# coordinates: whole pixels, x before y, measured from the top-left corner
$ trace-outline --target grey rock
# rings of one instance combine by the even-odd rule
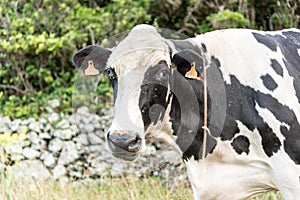
[[[40,140],[37,133],[33,131],[29,131],[31,132],[27,133],[27,137],[31,142],[36,144],[39,143]]]
[[[21,141],[16,141],[18,140],[14,141],[13,141],[11,145],[5,147],[7,153],[12,154],[22,154],[22,146],[20,142]]]
[[[48,119],[51,124],[59,120],[60,118],[58,113],[51,113],[48,117]]]
[[[59,160],[58,158],[58,163],[62,165],[67,165],[73,162],[79,158],[79,155],[76,149],[75,143],[71,141],[66,141],[68,142],[64,142],[64,146],[60,155]]]
[[[123,163],[119,162],[115,162],[112,167],[111,172],[111,176],[114,177],[119,177],[123,174],[125,169],[124,170],[124,166]]]
[[[76,141],[77,141],[83,145],[89,145],[88,139],[86,134],[79,134],[76,139]]]
[[[94,145],[99,144],[103,144],[104,141],[99,137],[100,136],[94,133],[88,133],[88,140],[90,144]]]
[[[12,174],[13,174],[15,179],[17,180],[22,179],[35,178],[33,179],[43,180],[48,179],[50,176],[50,174],[48,170],[43,164],[41,161],[37,160],[25,160],[23,161],[17,162],[16,164],[12,166]]]
[[[45,166],[52,168],[54,167],[56,163],[55,158],[52,153],[50,153],[46,155],[44,159],[44,162],[43,162]]]
[[[47,149],[47,144],[45,140],[41,140],[37,143],[32,143],[31,146],[32,148],[38,151],[45,149]]]
[[[49,106],[51,106],[53,108],[58,108],[60,105],[60,101],[57,99],[52,99],[54,100],[49,100],[48,102]]]
[[[12,158],[10,159],[16,162],[20,162],[19,161],[24,159],[24,156],[21,154],[12,154],[10,158]]]
[[[41,130],[40,128],[40,124],[38,122],[34,121],[32,122],[30,122],[28,126],[30,130],[37,132],[40,132]]]
[[[51,139],[51,135],[50,134],[46,132],[43,132],[39,134],[39,137],[42,139]]]
[[[48,148],[51,152],[56,153],[60,151],[63,147],[63,143],[59,138],[56,138],[52,139],[49,143]]]
[[[25,148],[23,147],[27,147],[31,145],[31,141],[27,140],[24,140],[20,142],[22,147]]]
[[[66,119],[62,119],[61,121],[57,123],[55,127],[59,129],[68,129],[70,126],[70,124]]]
[[[101,152],[102,148],[103,149],[101,145],[90,145],[89,148],[90,152],[94,153],[97,152]]]
[[[71,139],[73,135],[73,131],[69,129],[64,129],[66,130],[62,130],[60,133],[60,136],[59,137],[64,140],[70,140]]]
[[[85,132],[88,133],[93,132],[95,129],[94,125],[90,123],[91,124],[86,124],[84,127]]]
[[[56,180],[65,175],[66,175],[67,171],[65,167],[62,165],[58,165],[52,170],[53,178]]]
[[[61,184],[65,184],[69,182],[69,181],[68,177],[64,176],[63,176],[59,178],[59,183]]]
[[[15,132],[18,131],[21,123],[21,120],[20,119],[16,119],[12,121],[9,125],[11,132]]]
[[[36,150],[32,148],[28,147],[27,147],[23,149],[23,154],[25,157],[25,158],[29,159],[33,159],[38,157],[40,156],[40,152],[39,152]]]
[[[89,108],[85,106],[81,106],[83,107],[78,108],[76,112],[77,114],[84,115],[88,115],[89,113]]]

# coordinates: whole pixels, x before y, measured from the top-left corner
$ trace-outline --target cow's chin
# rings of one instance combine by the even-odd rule
[[[135,162],[140,156],[140,154],[130,153],[131,152],[126,153],[124,152],[122,153],[112,153],[113,156],[124,161],[133,162]]]

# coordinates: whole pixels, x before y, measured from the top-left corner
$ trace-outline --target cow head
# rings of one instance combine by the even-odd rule
[[[108,148],[114,156],[129,161],[135,161],[145,149],[145,141],[149,136],[165,140],[169,143],[175,144],[176,139],[178,149],[183,151],[190,147],[191,143],[200,142],[202,138],[195,138],[196,133],[201,129],[201,118],[200,109],[202,98],[202,82],[201,78],[202,70],[202,60],[200,56],[198,46],[194,50],[190,48],[177,49],[174,45],[174,41],[163,38],[153,27],[146,25],[138,25],[116,46],[110,50],[97,46],[89,46],[82,49],[73,56],[73,62],[76,67],[82,70],[84,75],[91,75],[104,73],[108,76],[112,84],[114,91],[114,118],[110,127],[106,133],[106,140]],[[199,89],[195,90],[195,84]],[[182,140],[177,140],[180,136]]]

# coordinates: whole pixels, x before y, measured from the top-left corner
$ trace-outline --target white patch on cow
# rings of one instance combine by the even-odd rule
[[[290,76],[283,62],[284,58],[280,49],[278,47],[276,52],[274,52],[264,45],[257,42],[253,35],[254,30],[240,29],[230,29],[226,30],[220,30],[197,36],[195,41],[199,44],[204,43],[208,50],[209,55],[214,56],[219,60],[221,65],[220,68],[226,83],[231,84],[230,77],[232,75],[236,77],[241,83],[263,93],[271,95],[284,105],[288,106],[296,115],[299,122],[300,122],[300,107],[293,84],[293,77]],[[261,78],[261,77],[268,74],[274,79],[278,86],[273,92],[269,90],[265,87]],[[276,59],[283,68],[283,78],[272,69],[270,59]],[[263,34],[265,33],[257,31],[257,33]]]
[[[269,176],[270,166],[265,160],[265,159],[254,153],[251,156],[251,149],[249,155],[243,155],[245,154],[238,155],[233,149],[229,141],[222,141],[217,138],[217,145],[214,151],[203,160],[196,161],[192,158],[186,162],[188,177],[192,184],[195,199],[216,200],[249,199],[249,198],[268,191],[275,189],[275,186]]]
[[[300,49],[296,50],[298,51],[298,55],[300,56]]]

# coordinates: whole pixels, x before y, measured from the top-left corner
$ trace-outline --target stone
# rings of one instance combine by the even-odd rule
[[[65,175],[66,175],[67,171],[65,167],[62,165],[57,165],[52,171],[53,178],[56,180]]]
[[[31,142],[36,144],[39,143],[40,140],[37,133],[33,131],[29,131],[31,132],[27,133],[27,137]]]
[[[45,157],[43,162],[45,166],[52,168],[54,167],[56,163],[55,158],[52,153],[48,153]]]
[[[83,145],[89,145],[89,144],[88,140],[87,135],[82,133],[83,134],[79,134],[76,138],[76,142],[77,141]]]
[[[90,123],[91,124],[86,124],[84,127],[85,132],[88,133],[93,132],[95,129],[94,125]]]
[[[32,122],[30,122],[28,126],[29,129],[33,131],[38,133],[39,132],[41,131],[40,126],[40,124],[38,122],[34,121]]]
[[[60,151],[63,147],[63,143],[59,138],[56,138],[52,139],[49,143],[48,148],[51,152],[56,153]]]
[[[96,134],[94,133],[88,133],[88,140],[90,144],[94,145],[99,144],[103,144],[104,141]]]
[[[111,172],[111,176],[114,177],[119,177],[123,175],[125,168],[124,170],[124,165],[120,162],[115,162],[112,167]]]
[[[39,152],[36,150],[32,148],[28,147],[27,147],[23,149],[23,153],[24,157],[28,159],[32,159],[36,158],[40,156],[40,152]]]
[[[20,134],[27,134],[29,130],[29,127],[26,125],[20,125],[18,128],[17,132]]]
[[[39,134],[39,137],[42,139],[47,139],[45,140],[51,139],[51,135],[50,134],[46,132],[43,132]]]
[[[22,146],[20,142],[21,141],[16,141],[16,140],[12,142],[12,144],[6,147],[6,152],[10,154],[22,154]]]
[[[15,179],[16,180],[32,178],[39,180],[45,180],[49,178],[50,178],[50,174],[48,170],[43,164],[41,161],[37,160],[25,160],[23,161],[17,162],[16,164],[12,166],[12,173]]]
[[[27,140],[24,140],[20,142],[22,147],[25,148],[23,147],[27,147],[31,145],[31,141]]]
[[[48,100],[49,107],[50,106],[53,108],[58,108],[60,105],[60,101],[57,99],[51,99],[53,100]]]
[[[64,146],[58,160],[58,163],[62,165],[67,165],[71,163],[72,163],[79,158],[79,155],[76,149],[76,147],[75,143],[71,141],[66,141],[68,142],[64,142]]]
[[[64,140],[70,140],[71,139],[73,135],[73,131],[69,129],[64,129],[66,130],[62,130],[60,133],[59,137]]]
[[[63,119],[55,125],[55,128],[60,129],[68,129],[70,127],[70,123],[65,119]]]
[[[78,108],[76,112],[77,114],[84,115],[88,115],[89,113],[89,108],[85,106],[81,106],[83,107]]]
[[[100,152],[102,150],[102,146],[100,145],[90,145],[89,148],[90,152],[95,153],[96,152]]]
[[[11,122],[9,125],[10,129],[10,132],[17,132],[19,129],[21,121],[20,119],[16,119],[12,121]]]
[[[48,117],[49,122],[52,124],[55,122],[57,122],[60,118],[58,113],[51,113]]]

